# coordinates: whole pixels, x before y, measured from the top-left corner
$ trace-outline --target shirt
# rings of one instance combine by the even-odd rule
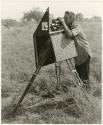
[[[74,58],[75,60],[75,65],[79,65],[84,63],[88,57],[88,55],[91,57],[93,57],[90,47],[90,46],[82,29],[79,24],[73,24],[73,25],[71,29],[74,39],[75,45],[77,52],[78,56]]]

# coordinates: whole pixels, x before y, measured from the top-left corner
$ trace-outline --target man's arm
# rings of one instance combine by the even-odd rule
[[[72,32],[67,26],[63,18],[59,18],[59,19],[63,26],[66,34],[69,38],[72,38],[73,36]]]

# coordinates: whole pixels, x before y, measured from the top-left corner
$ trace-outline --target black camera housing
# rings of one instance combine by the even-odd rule
[[[62,29],[63,27],[62,28],[62,23],[60,22],[58,18],[57,19],[53,19],[51,25],[50,24],[50,29],[53,31],[57,31]]]

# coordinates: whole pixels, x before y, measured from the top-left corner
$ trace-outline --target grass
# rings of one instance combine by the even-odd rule
[[[81,23],[81,24],[85,32],[92,49],[94,57],[91,60],[90,81],[91,87],[91,91],[88,95],[90,101],[89,103],[83,95],[82,91],[78,88],[73,87],[72,82],[72,75],[67,67],[65,62],[62,62],[62,71],[61,82],[62,86],[66,87],[67,91],[60,91],[59,97],[57,93],[54,93],[58,96],[57,100],[52,101],[47,99],[43,100],[41,96],[50,90],[55,91],[56,87],[55,68],[54,64],[43,67],[39,73],[33,85],[24,99],[15,117],[10,116],[9,114],[13,109],[29,81],[35,69],[35,63],[33,43],[33,33],[38,25],[30,23],[21,27],[13,27],[9,29],[9,30],[2,26],[2,83],[2,90],[1,88],[2,96],[2,123],[29,123],[40,123],[63,124],[84,124],[101,123],[101,64],[102,66],[101,57],[101,42],[102,40],[101,35],[102,31],[100,22],[90,23]],[[68,98],[72,96],[75,100],[78,105],[71,105],[67,103]],[[35,106],[31,108],[26,108],[31,106],[31,105]]]

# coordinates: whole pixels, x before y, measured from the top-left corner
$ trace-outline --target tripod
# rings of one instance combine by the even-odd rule
[[[45,62],[46,59],[50,51],[49,50],[49,46],[48,48],[45,52],[44,55],[41,60],[35,71],[32,76],[27,86],[22,95],[15,108],[13,111],[14,114],[16,112],[18,107],[19,107],[25,96],[28,92],[30,87],[31,87],[33,83],[36,78],[36,77],[38,74],[41,68]],[[75,68],[72,63],[71,59],[67,59],[69,60],[66,60],[66,62],[73,74],[75,79],[76,79],[76,81],[80,87],[83,85],[83,84]],[[56,72],[57,82],[58,87],[60,87],[60,81],[61,67],[61,62],[57,63],[55,63],[55,68]]]

